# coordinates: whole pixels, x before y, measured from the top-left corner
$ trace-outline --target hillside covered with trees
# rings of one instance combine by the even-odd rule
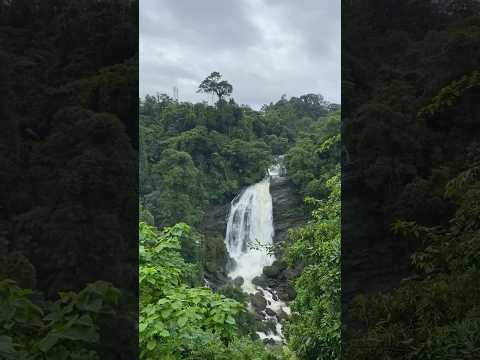
[[[265,105],[258,111],[235,102],[231,95],[234,87],[215,72],[199,84],[199,91],[216,94],[216,104],[180,102],[166,95],[146,96],[140,103],[140,248],[140,285],[141,303],[140,332],[142,359],[316,359],[321,352],[324,359],[336,359],[340,350],[339,309],[340,201],[339,162],[340,158],[340,106],[324,101],[320,95],[310,94],[288,99],[284,96],[276,102]],[[202,232],[202,223],[211,207],[229,203],[243,188],[264,178],[276,155],[284,155],[288,174],[299,196],[307,198],[305,206],[313,217],[303,226],[292,230],[288,240],[275,250],[290,267],[302,265],[304,272],[292,282],[298,297],[290,304],[294,313],[285,323],[286,345],[265,345],[256,333],[260,324],[252,312],[247,309],[248,297],[241,288],[231,283],[208,288],[204,286],[205,262],[214,243],[224,248],[223,239],[217,240]]]
[[[181,220],[196,225],[201,220],[202,212],[208,204],[217,204],[230,200],[245,185],[254,183],[264,177],[266,169],[272,162],[274,155],[286,154],[296,142],[298,135],[311,127],[319,127],[328,125],[314,125],[319,118],[338,110],[338,106],[325,102],[321,96],[310,94],[292,98],[288,100],[284,97],[276,103],[264,105],[261,111],[256,111],[246,106],[236,104],[233,99],[227,100],[220,96],[216,106],[209,106],[206,102],[195,104],[175,101],[166,94],[154,96],[147,95],[140,106],[140,208],[149,211],[158,227],[170,226]],[[310,176],[297,174],[299,184],[302,176]],[[314,173],[316,164],[308,170]],[[318,129],[317,134],[324,130]]]
[[[136,354],[137,242],[137,222],[135,214],[137,207],[136,152],[138,132],[138,26],[137,1],[121,0],[92,1],[11,0],[0,2],[0,115],[2,123],[0,140],[0,359],[131,359]]]
[[[479,129],[480,9],[478,1],[366,1],[344,3],[342,10],[343,37],[342,52],[343,139],[347,155],[342,166],[342,191],[344,252],[342,256],[344,327],[345,359],[470,359],[477,358],[480,350],[479,323],[480,296],[478,257],[479,253]]]

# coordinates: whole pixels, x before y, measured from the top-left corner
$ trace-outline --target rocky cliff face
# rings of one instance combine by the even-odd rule
[[[304,224],[308,218],[308,215],[303,205],[303,197],[299,194],[291,181],[286,177],[279,177],[277,178],[273,178],[270,185],[270,192],[272,196],[273,206],[273,220],[275,231],[274,242],[277,243],[285,241],[288,234],[288,230]]]
[[[202,229],[205,232],[220,233],[224,235],[226,230],[228,213],[230,207],[230,203],[226,204],[212,206],[206,211],[203,222]]]
[[[224,240],[226,229],[228,212],[230,207],[230,204],[211,206],[205,214],[203,225],[201,230],[205,237],[205,277],[209,282],[211,287],[215,289],[223,285],[228,282],[227,271],[226,271],[229,258]]]

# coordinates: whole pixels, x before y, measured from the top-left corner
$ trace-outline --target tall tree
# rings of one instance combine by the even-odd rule
[[[212,72],[208,77],[203,80],[199,87],[197,91],[199,93],[215,93],[220,101],[224,96],[228,96],[232,93],[233,89],[232,85],[225,80],[221,80],[222,76],[219,72]]]

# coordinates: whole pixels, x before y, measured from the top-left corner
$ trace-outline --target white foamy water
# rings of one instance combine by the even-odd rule
[[[233,279],[243,277],[242,289],[250,295],[260,291],[267,302],[267,306],[277,314],[284,312],[289,314],[290,310],[287,305],[277,297],[274,290],[262,288],[253,284],[252,280],[256,277],[261,275],[265,266],[272,265],[275,259],[273,255],[268,254],[267,248],[273,245],[274,230],[272,210],[272,198],[270,192],[270,179],[280,176],[284,176],[285,170],[281,162],[282,156],[279,161],[269,169],[269,175],[263,180],[256,184],[249,186],[232,201],[228,219],[225,240],[229,256],[235,261],[228,275]],[[266,320],[274,320],[276,324],[275,332],[257,332],[261,339],[271,339],[277,342],[283,342],[282,327],[276,316],[269,316],[264,310],[262,313]],[[252,309],[251,304],[248,309]]]
[[[267,177],[259,183],[252,185],[245,189],[243,193],[232,202],[227,226],[226,239],[226,244],[229,255],[235,262],[233,269],[229,274],[232,279],[240,276],[245,280],[241,288],[248,293],[252,293],[256,292],[256,288],[252,283],[253,278],[262,274],[263,267],[273,264],[274,257],[268,254],[265,246],[271,246],[273,242],[274,228],[273,230],[272,207],[272,199],[269,191],[270,179]]]

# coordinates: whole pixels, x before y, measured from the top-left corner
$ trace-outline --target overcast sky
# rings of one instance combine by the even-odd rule
[[[285,93],[288,97],[311,93],[321,94],[329,101],[340,103],[340,0],[158,0],[140,0],[140,95],[166,93],[172,96],[174,86],[179,87],[179,101],[196,101],[208,100],[208,95],[195,93],[199,83],[213,71],[219,71],[233,86],[233,96],[237,103],[244,104],[257,108],[263,104],[278,100]]]

